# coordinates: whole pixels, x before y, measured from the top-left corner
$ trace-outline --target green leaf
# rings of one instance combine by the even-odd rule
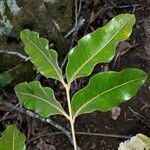
[[[35,65],[42,75],[43,75],[48,78],[51,78],[56,79],[60,81],[63,79],[61,70],[58,65],[57,60],[57,56],[58,58],[57,52],[53,50],[48,48],[48,40],[44,39],[45,38],[40,38],[38,33],[36,32],[31,31],[26,29],[21,32],[21,38],[25,45],[25,50],[26,52],[30,57],[31,62]]]
[[[13,79],[8,72],[4,72],[0,74],[0,87],[4,87],[11,83]]]
[[[110,71],[97,74],[92,77],[88,85],[84,88],[75,94],[71,103],[73,111],[75,117],[81,114],[87,113],[91,112],[95,110],[99,110],[103,112],[109,111],[111,109],[128,100],[133,96],[135,95],[139,88],[143,85],[146,80],[147,76],[147,74],[141,70],[132,68],[127,68],[129,69],[125,69],[120,72],[116,72]]]
[[[6,129],[2,134],[2,137],[0,139],[0,149],[3,150],[25,150],[25,139],[26,141],[24,134],[20,133],[20,132],[16,127],[15,125],[9,125]]]
[[[94,32],[89,34],[85,36],[81,39],[79,40],[78,45],[71,50],[68,57],[68,62],[66,70],[67,79],[70,83],[74,80],[79,77],[88,76],[92,71],[94,67],[97,63],[103,62],[107,63],[111,61],[115,55],[115,49],[118,42],[125,40],[129,37],[132,31],[132,28],[135,23],[135,17],[134,15],[126,14],[121,14],[112,19],[109,23],[102,28],[100,28]]]
[[[35,81],[28,83],[26,82],[18,84],[15,88],[15,91],[18,98],[21,104],[25,106],[26,108],[36,112],[37,113],[41,116],[44,117],[49,117],[49,116],[58,114],[65,115],[65,113],[59,102],[57,101],[56,100],[52,89],[47,87],[41,87],[40,82],[36,81]]]

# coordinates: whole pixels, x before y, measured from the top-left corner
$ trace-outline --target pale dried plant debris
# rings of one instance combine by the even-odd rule
[[[142,134],[137,134],[137,135],[132,137],[131,139],[124,142],[121,142],[119,146],[118,150],[150,150],[150,138],[149,138],[146,136]]]

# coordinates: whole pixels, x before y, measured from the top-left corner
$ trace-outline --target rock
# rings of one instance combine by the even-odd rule
[[[39,32],[41,37],[47,38],[50,42],[50,45],[52,42],[55,48],[55,50],[58,51],[61,60],[63,59],[64,55],[68,49],[68,44],[66,39],[64,38],[62,33],[67,33],[70,29],[72,21],[71,19],[72,15],[72,12],[73,0],[58,0],[54,3],[49,3],[51,2],[46,3],[45,4],[43,0],[17,0],[15,1],[19,9],[19,10],[16,14],[12,13],[12,9],[5,9],[5,13],[4,14],[9,20],[13,27],[10,34],[7,36],[0,36],[0,50],[5,51],[13,51],[18,52],[26,56],[27,56],[25,52],[24,51],[24,46],[20,39],[20,33],[23,29],[28,28],[34,31],[35,31]],[[15,77],[14,84],[20,82],[33,79],[33,66],[29,63],[24,63],[23,64],[21,59],[10,55],[0,54],[0,72],[6,71],[10,69],[12,69],[12,72],[13,77]],[[19,64],[20,63],[22,63],[21,66],[18,67],[14,69],[13,68]],[[7,4],[6,2],[5,5]]]
[[[50,16],[53,20],[59,27],[61,33],[65,33],[69,31],[71,29],[72,19],[73,11],[72,13],[73,7],[73,0],[56,0],[52,3],[46,3],[45,5],[47,8],[49,12]]]

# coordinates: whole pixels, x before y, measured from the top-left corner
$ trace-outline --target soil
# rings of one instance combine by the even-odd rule
[[[80,15],[86,19],[86,23],[80,28],[76,37],[75,38],[75,42],[79,39],[85,34],[91,32],[99,27],[104,25],[112,18],[117,15],[121,13],[134,13],[136,17],[136,24],[134,27],[133,32],[129,40],[120,44],[117,48],[117,52],[121,52],[121,55],[119,55],[109,64],[100,64],[95,67],[93,74],[104,70],[120,70],[127,67],[134,67],[139,68],[145,71],[150,75],[150,42],[149,44],[150,36],[150,0],[101,0],[103,1],[95,0],[83,0]],[[118,147],[120,142],[127,140],[128,138],[137,134],[142,133],[150,137],[150,83],[149,78],[146,83],[134,98],[115,109],[115,117],[111,112],[103,113],[98,111],[78,117],[75,124],[76,131],[81,133],[85,132],[90,133],[101,133],[104,135],[85,135],[77,134],[77,142],[80,147],[84,150],[116,150]],[[9,114],[5,120],[0,121],[0,130],[3,131],[7,124],[14,123],[18,126],[20,130],[24,132],[27,138],[27,150],[73,150],[73,148],[66,136],[57,132],[59,131],[54,127],[37,119],[32,118],[22,114],[16,111],[14,111]],[[69,123],[63,117],[60,116],[51,118],[56,122],[69,130]],[[47,80],[43,77],[41,77],[40,80],[44,86],[53,83],[52,87],[58,90],[56,94],[57,97],[61,97],[63,93],[60,92],[56,86],[53,81]],[[16,104],[16,98],[14,95],[13,91],[9,90],[9,92],[6,92],[10,98],[15,100],[10,102]],[[1,106],[0,109],[0,116],[2,117],[9,110],[7,107]],[[89,78],[81,79],[81,87],[87,83]],[[73,39],[73,35],[68,38],[68,43]],[[66,105],[64,101],[62,101],[64,108]],[[119,114],[117,114],[117,110],[119,110]],[[99,15],[96,13],[100,11]],[[117,134],[120,137],[116,137]],[[96,16],[95,18],[92,16]],[[91,21],[89,24],[89,20]],[[61,89],[60,85],[59,89]],[[112,118],[117,117],[114,119]]]

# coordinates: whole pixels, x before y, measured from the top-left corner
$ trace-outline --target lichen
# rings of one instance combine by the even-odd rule
[[[0,22],[0,35],[5,35],[7,36],[11,33],[13,26],[8,18],[5,14],[6,8],[5,10],[6,6],[7,5],[13,15],[17,15],[21,9],[17,4],[16,0],[0,0],[0,13],[1,17]]]
[[[1,0],[0,3],[0,12],[2,16],[5,12],[5,5],[4,0]]]
[[[16,0],[7,0],[7,5],[12,13],[15,15],[19,14],[17,13],[22,9],[17,5]]]
[[[0,21],[0,35],[9,35],[10,34],[13,27],[11,23],[7,17],[8,16],[3,15],[1,20]]]

